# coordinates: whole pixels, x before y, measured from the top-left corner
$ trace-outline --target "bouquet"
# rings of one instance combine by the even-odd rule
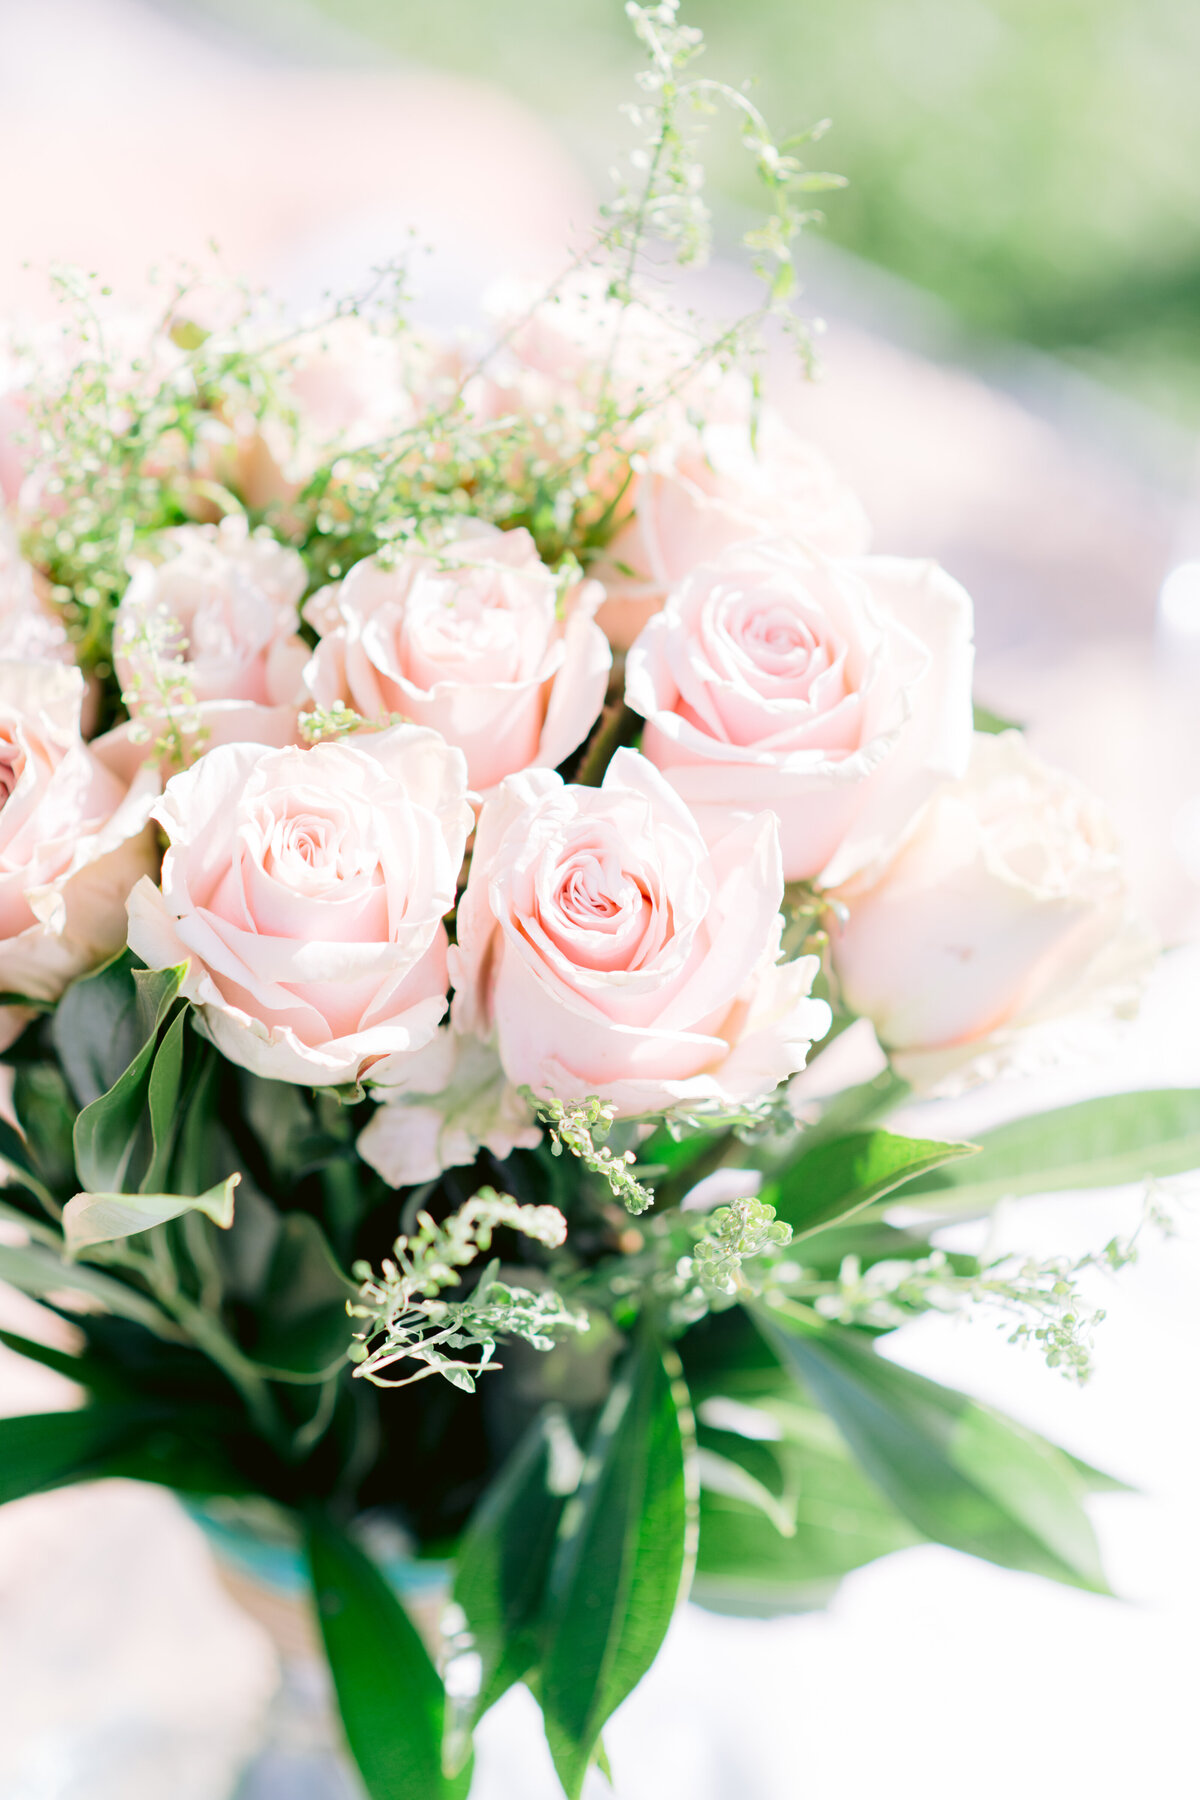
[[[1083,1500],[1107,1478],[985,1405],[908,1372],[880,1348],[920,1311],[984,1306],[1069,1373],[1086,1375],[1093,1322],[1079,1276],[1134,1253],[1123,1241],[1073,1264],[945,1253],[929,1232],[1009,1196],[1170,1174],[1194,1163],[1200,1096],[1182,1089],[1112,1098],[1010,1123],[974,1144],[913,1139],[883,1123],[903,1099],[1038,1061],[1095,1018],[1128,1009],[1149,956],[1101,808],[971,700],[972,603],[937,566],[870,553],[863,508],[762,397],[762,349],[779,330],[808,345],[794,310],[792,244],[814,191],[838,184],[774,138],[746,93],[695,74],[699,39],[668,0],[627,8],[646,56],[632,119],[644,141],[591,243],[543,290],[497,295],[481,342],[414,327],[402,269],[315,319],[279,320],[257,296],[181,279],[154,318],[117,312],[93,282],[65,273],[63,331],[8,339],[0,400],[0,1023],[8,1072],[0,1278],[42,1302],[58,1334],[2,1341],[79,1384],[78,1409],[0,1421],[0,1500],[112,1473],[165,1484],[205,1515],[301,1545],[348,1743],[373,1800],[465,1795],[475,1721],[517,1681],[535,1692],[565,1793],[578,1797],[609,1717],[653,1661],[680,1598],[755,1615],[819,1605],[847,1570],[922,1537],[1092,1590],[1105,1586]],[[748,317],[714,326],[666,303],[662,279],[703,255],[707,226],[696,133],[732,106],[771,203],[747,239],[764,298]],[[382,1570],[381,1543],[445,1570],[442,1628],[427,1642]]]

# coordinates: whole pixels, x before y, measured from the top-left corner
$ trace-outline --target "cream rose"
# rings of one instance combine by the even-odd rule
[[[566,786],[549,771],[531,771],[509,779],[483,810],[451,963],[457,1028],[495,1039],[504,1070],[512,1084],[566,1100],[599,1094],[626,1117],[711,1101],[740,1101],[762,1096],[803,1066],[810,1044],[829,1029],[829,1008],[809,997],[817,959],[779,964],[782,882],[776,823],[768,813],[740,824],[709,852],[688,812],[658,773],[636,751],[617,751],[600,789]]]
[[[967,777],[931,799],[909,840],[877,881],[840,890],[848,916],[831,930],[834,968],[847,1006],[870,1019],[901,1074],[927,1087],[969,1061],[983,1073],[1033,1045],[1029,1031],[1066,1015],[1118,1010],[1131,1000],[1154,947],[1133,917],[1112,828],[1101,806],[1075,780],[1039,761],[1016,731],[996,736],[975,735]]]
[[[834,885],[891,851],[937,784],[964,771],[971,737],[972,608],[967,593],[934,564],[889,558],[832,560],[790,539],[762,539],[738,545],[688,577],[646,627],[628,654],[626,700],[646,721],[642,748],[695,814],[707,839],[714,841],[735,821],[769,806],[779,818],[785,880]]]
[[[154,969],[188,963],[183,992],[196,1006],[203,1029],[225,1057],[266,1077],[317,1086],[352,1083],[383,1057],[402,1056],[428,1042],[446,1009],[446,935],[442,917],[452,908],[466,837],[473,823],[462,756],[429,731],[403,726],[345,742],[276,750],[246,743],[220,746],[169,782],[155,814],[170,840],[159,887],[144,880],[129,899],[129,946]]]
[[[225,742],[246,741],[282,746],[294,741],[309,649],[298,634],[299,604],[307,579],[301,557],[266,533],[250,533],[243,519],[228,518],[219,525],[184,526],[163,534],[161,560],[138,560],[117,612],[114,633],[116,671],[131,715],[149,726],[170,716],[182,720],[182,729],[202,747]]]
[[[45,1001],[57,1000],[68,984],[118,951],[125,941],[125,902],[134,883],[157,865],[157,850],[149,818],[156,788],[146,777],[131,788],[105,763],[105,744],[85,745],[78,730],[85,689],[80,671],[47,662],[0,661],[0,990]],[[0,1041],[10,1042],[30,1016],[18,1008],[0,1008]]]
[[[373,1098],[382,1102],[356,1141],[359,1155],[395,1188],[437,1179],[446,1168],[472,1164],[483,1147],[502,1160],[518,1147],[535,1148],[543,1136],[523,1099],[506,1078],[493,1046],[444,1026],[430,1043],[412,1056],[377,1065],[372,1072]]]
[[[487,790],[507,775],[530,766],[555,766],[581,744],[602,709],[611,661],[610,647],[591,616],[600,590],[590,583],[567,598],[566,617],[558,617],[556,583],[525,530],[504,531],[478,522],[438,554],[413,552],[386,563],[374,557],[355,565],[337,589],[315,594],[306,615],[324,634],[304,678],[316,703],[327,708],[339,700],[373,721],[396,713],[436,730],[465,753],[472,787]]]
[[[861,504],[814,446],[799,438],[777,415],[767,412],[753,436],[747,420],[719,422],[688,430],[676,443],[662,447],[634,479],[627,500],[633,512],[590,572],[604,585],[607,597],[596,617],[615,647],[627,649],[670,592],[700,565],[711,562],[736,543],[769,534],[799,538],[829,556],[857,556],[868,550],[871,531]]]

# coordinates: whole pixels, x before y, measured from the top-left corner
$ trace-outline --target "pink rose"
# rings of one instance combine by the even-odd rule
[[[149,817],[155,789],[145,778],[131,788],[106,765],[104,744],[85,745],[78,730],[85,686],[80,671],[47,662],[0,661],[0,991],[54,1001],[72,981],[119,951],[125,940],[125,902],[137,879],[157,867],[157,849]],[[0,1008],[0,1039],[9,1043],[30,1016],[19,1008]]]
[[[281,746],[294,741],[303,689],[302,674],[310,652],[298,632],[298,607],[307,579],[301,557],[265,532],[250,534],[243,519],[234,517],[215,525],[185,526],[162,534],[163,560],[137,560],[117,613],[114,632],[116,670],[130,714],[150,727],[173,717],[181,721],[185,735],[204,745],[243,740]]]
[[[73,652],[61,616],[55,614],[52,602],[44,596],[44,585],[32,567],[20,554],[15,532],[0,514],[0,659],[24,661],[46,659],[73,664]]]
[[[651,455],[646,468],[635,477],[627,497],[632,513],[590,572],[605,586],[607,598],[596,617],[616,648],[628,648],[650,617],[660,610],[668,592],[700,565],[714,561],[733,544],[773,533],[801,539],[828,556],[856,556],[867,551],[871,531],[859,500],[837,478],[819,451],[794,434],[778,416],[766,413],[754,438],[747,422],[739,420],[690,429],[676,442]]]
[[[408,553],[388,563],[373,557],[354,566],[338,588],[315,595],[306,614],[324,635],[305,677],[317,705],[330,707],[339,700],[370,720],[384,719],[394,713],[436,730],[465,753],[471,786],[482,791],[526,766],[555,766],[584,740],[602,709],[611,660],[609,648],[591,613],[600,592],[589,583],[568,598],[565,617],[559,617],[557,580],[539,559],[530,534],[473,523],[473,529],[437,553]]]
[[[785,879],[833,885],[892,850],[934,786],[964,770],[971,736],[972,607],[968,595],[935,564],[888,558],[831,560],[789,539],[762,539],[737,546],[687,578],[645,628],[628,654],[626,700],[646,721],[642,748],[695,814],[710,842],[737,820],[770,806],[779,818]]]
[[[804,1065],[808,1049],[830,1026],[828,1006],[809,997],[818,959],[779,964],[782,886],[776,825],[768,813],[742,823],[709,852],[687,810],[656,771],[634,751],[618,750],[599,789],[567,786],[547,770],[511,777],[483,810],[451,962],[457,1028],[495,1037],[504,1070],[512,1084],[566,1100],[600,1095],[626,1117],[686,1106],[760,1098]]]
[[[446,1009],[446,933],[441,919],[452,908],[468,830],[472,825],[463,757],[430,732],[403,726],[343,742],[277,750],[249,744],[222,745],[170,781],[155,812],[169,839],[160,888],[144,880],[129,899],[129,946],[154,969],[188,962],[183,992],[196,1006],[202,1027],[225,1057],[266,1077],[317,1086],[351,1083],[382,1058],[404,1055],[429,1041]]]
[[[839,892],[849,916],[831,930],[833,963],[846,1005],[871,1020],[901,1074],[926,1086],[970,1061],[982,1072],[1033,1045],[1029,1028],[1088,1010],[1110,1010],[1131,1000],[1153,948],[1133,916],[1112,827],[1099,804],[1075,780],[1039,761],[1016,732],[975,737],[967,776],[932,798],[904,847],[876,881],[851,884]]]

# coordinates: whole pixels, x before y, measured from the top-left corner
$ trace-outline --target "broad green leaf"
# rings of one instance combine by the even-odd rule
[[[56,1063],[46,1061],[18,1065],[14,1079],[14,1107],[29,1149],[39,1174],[56,1195],[70,1195],[76,1185],[73,1151],[73,1124],[78,1109],[68,1089],[64,1075]]]
[[[31,1192],[51,1215],[56,1215],[58,1208],[54,1198],[36,1170],[24,1137],[6,1120],[0,1117],[0,1158],[8,1167],[10,1179]]]
[[[107,1373],[100,1371],[94,1359],[35,1341],[5,1330],[0,1330],[0,1344],[14,1353],[51,1370],[80,1385],[92,1388],[97,1383],[111,1387],[111,1379],[106,1379]]]
[[[80,1106],[86,1106],[111,1088],[142,1046],[145,1035],[139,1024],[138,991],[132,972],[132,958],[127,951],[109,965],[67,987],[52,1018],[51,1033],[58,1059]]]
[[[226,1230],[232,1223],[234,1211],[234,1191],[242,1177],[234,1172],[221,1184],[198,1196],[166,1194],[80,1193],[68,1203],[62,1215],[68,1254],[74,1256],[87,1247],[132,1236],[190,1212],[199,1212]]]
[[[61,1231],[46,1222],[42,1206],[33,1199],[26,1188],[15,1186],[0,1190],[0,1220],[17,1225],[29,1237],[57,1252],[62,1248]]]
[[[79,1176],[89,1192],[123,1192],[131,1184],[130,1175],[135,1158],[150,1135],[148,1090],[157,1034],[173,1002],[186,970],[186,966],[164,971],[135,971],[145,979],[136,983],[135,1013],[139,1031],[145,1031],[144,1042],[110,1089],[85,1105],[74,1123],[75,1161]],[[161,1120],[163,1103],[160,1098],[159,1115]]]
[[[454,1597],[466,1615],[482,1665],[480,1688],[471,1712],[477,1720],[515,1683],[523,1678],[538,1660],[544,1591],[565,1498],[563,1481],[552,1491],[555,1469],[553,1433],[570,1431],[563,1416],[543,1413],[513,1452],[473,1514],[457,1555]]]
[[[1086,1488],[1061,1450],[981,1403],[884,1360],[859,1334],[833,1327],[816,1328],[790,1320],[778,1311],[758,1306],[754,1315],[776,1355],[833,1420],[865,1472],[924,1536],[1005,1566],[1026,1570],[1099,1592],[1107,1592],[1094,1534],[1081,1502]]]
[[[831,1139],[817,1145],[764,1185],[760,1198],[775,1207],[777,1216],[791,1225],[796,1239],[842,1221],[903,1184],[950,1161],[974,1156],[974,1145],[906,1138],[879,1129]]]
[[[0,1279],[36,1299],[59,1297],[67,1309],[72,1291],[82,1296],[81,1305],[98,1302],[108,1312],[142,1325],[159,1337],[178,1338],[178,1330],[169,1317],[135,1287],[86,1264],[68,1262],[51,1247],[38,1242],[21,1245],[0,1244]]]
[[[661,1346],[647,1333],[633,1349],[604,1407],[592,1438],[582,1484],[564,1509],[550,1580],[549,1620],[539,1688],[548,1742],[568,1800],[578,1800],[594,1748],[606,1720],[638,1683],[656,1657],[694,1561],[692,1479],[688,1469],[689,1411],[681,1377],[667,1371]]]
[[[1065,1189],[1083,1190],[1173,1175],[1200,1168],[1200,1089],[1174,1088],[1120,1094],[1034,1114],[979,1136],[979,1154],[968,1163],[943,1168],[922,1177],[905,1190],[903,1199],[957,1213],[980,1212],[1002,1199]]]
[[[346,1314],[346,1301],[357,1296],[357,1289],[340,1268],[318,1223],[307,1214],[293,1213],[284,1217],[278,1232],[268,1274],[258,1305],[258,1333],[251,1352],[258,1365],[302,1376],[313,1376],[337,1368],[352,1340],[354,1322]]]
[[[147,1108],[151,1131],[151,1160],[141,1183],[143,1193],[162,1191],[167,1185],[179,1114],[179,1101],[184,1059],[184,1034],[189,1015],[186,1009],[181,1009],[166,1031],[151,1064],[147,1092]]]
[[[98,1473],[106,1455],[131,1444],[161,1417],[161,1411],[136,1404],[101,1404],[68,1411],[0,1419],[0,1504]]]
[[[450,1800],[450,1796],[465,1796],[470,1772],[448,1781],[441,1772],[445,1701],[442,1684],[416,1629],[375,1564],[326,1515],[314,1512],[307,1521],[306,1541],[316,1608],[346,1736],[371,1800]]]
[[[776,1495],[769,1486],[734,1456],[725,1455],[711,1447],[711,1443],[702,1439],[697,1454],[697,1464],[702,1500],[705,1495],[718,1495],[741,1502],[762,1514],[781,1537],[790,1538],[796,1534],[796,1513],[790,1497]]]

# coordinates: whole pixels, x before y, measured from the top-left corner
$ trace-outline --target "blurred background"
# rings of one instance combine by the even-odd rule
[[[966,1111],[910,1121],[929,1135],[966,1133],[999,1116],[1123,1086],[1200,1082],[1200,672],[1200,6],[1181,0],[691,0],[684,15],[707,33],[707,73],[755,81],[754,95],[780,134],[832,117],[819,160],[850,178],[800,252],[804,309],[826,321],[818,383],[779,360],[774,395],[864,497],[881,551],[938,557],[973,592],[979,616],[978,695],[1101,792],[1118,818],[1141,905],[1171,948],[1138,1025],[1104,1063],[976,1099]],[[474,318],[479,287],[498,274],[552,273],[585,230],[628,129],[617,114],[638,59],[618,0],[0,0],[0,314],[43,313],[50,262],[83,263],[136,300],[154,262],[211,255],[302,308],[415,241],[425,315],[453,324]],[[1151,1247],[1111,1295],[1095,1383],[1080,1395],[983,1327],[928,1320],[896,1342],[897,1358],[993,1400],[1144,1490],[1095,1503],[1112,1578],[1126,1606],[1052,1589],[931,1547],[890,1557],[850,1578],[828,1614],[758,1626],[686,1612],[662,1661],[610,1734],[619,1800],[790,1800],[797,1794],[1048,1797],[1070,1780],[1101,1799],[1165,1785],[1193,1760],[1189,1674],[1200,1583],[1194,1516],[1200,1469],[1193,1419],[1200,1359],[1189,1324],[1200,1269],[1193,1215],[1190,1237]],[[197,1534],[159,1492],[110,1483],[21,1503],[0,1514],[0,1800],[219,1800],[324,1797],[315,1760],[240,1778],[278,1683],[271,1646],[223,1597]],[[715,129],[707,157],[720,253],[688,298],[713,309],[740,301],[737,243],[756,203],[751,166],[731,129]],[[1001,1234],[1042,1254],[1089,1250],[1137,1216],[1132,1192],[1022,1204]],[[535,1726],[515,1694],[485,1727],[476,1800],[541,1800],[554,1792]],[[0,1360],[0,1409],[54,1403],[26,1366]]]

